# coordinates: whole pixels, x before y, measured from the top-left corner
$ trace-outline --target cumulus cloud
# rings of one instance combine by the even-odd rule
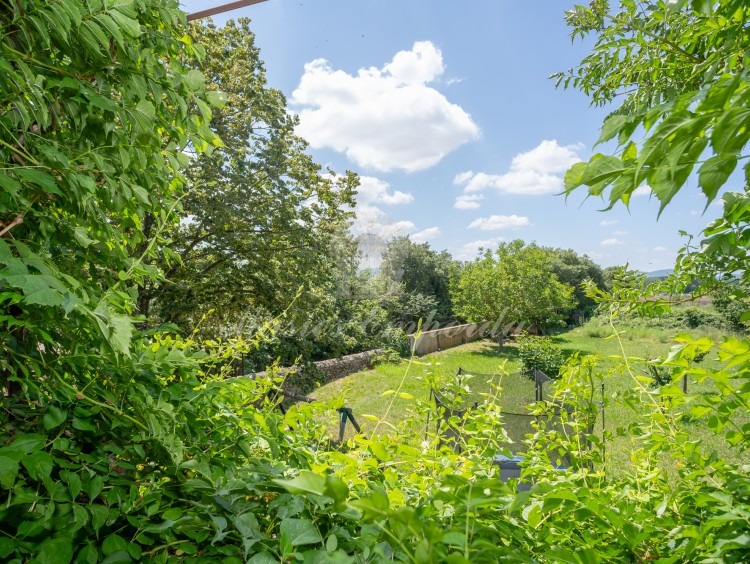
[[[602,226],[610,226],[618,223],[618,220],[603,220],[598,223]]]
[[[514,214],[509,216],[501,215],[492,215],[489,217],[483,218],[479,218],[470,223],[468,227],[471,228],[476,228],[488,231],[492,230],[515,229],[532,226],[528,218],[524,216],[519,216]]]
[[[616,238],[609,238],[601,241],[600,244],[602,246],[614,246],[621,245],[624,243],[623,242]]]
[[[460,260],[471,260],[477,257],[482,249],[494,249],[501,242],[505,241],[505,237],[497,237],[488,239],[471,241],[461,246],[454,254],[455,257]]]
[[[632,193],[632,197],[648,196],[652,194],[652,191],[649,185],[642,185],[635,189]]]
[[[563,188],[563,174],[571,165],[581,160],[577,153],[584,148],[581,144],[562,146],[558,144],[556,140],[544,140],[536,147],[529,151],[517,154],[513,159],[508,172],[501,174],[476,173],[469,171],[458,174],[454,179],[455,185],[463,185],[466,193],[478,192],[487,188],[494,188],[503,193],[529,195],[541,195],[559,193]]]
[[[306,64],[299,84],[289,102],[297,109],[300,120],[297,132],[315,148],[329,148],[342,153],[360,166],[386,171],[399,169],[408,172],[429,168],[458,147],[479,137],[480,130],[469,114],[461,107],[448,101],[444,95],[429,85],[443,75],[445,69],[441,51],[430,41],[415,42],[411,50],[398,52],[389,63],[380,68],[362,68],[354,75],[333,68],[326,59],[316,59]]]
[[[629,231],[621,230],[617,230],[612,233],[612,234],[616,236],[624,236],[629,234]]]
[[[360,184],[357,197],[358,202],[362,204],[377,203],[388,205],[406,204],[411,202],[415,199],[412,194],[399,191],[390,191],[390,185],[386,182],[374,177],[366,176],[360,176]]]
[[[484,196],[480,194],[472,194],[468,195],[462,195],[457,197],[454,204],[454,208],[459,209],[477,209],[480,207],[479,200],[483,200]]]
[[[668,248],[667,248],[663,246],[657,246],[652,249],[655,252],[668,252]]]
[[[439,227],[435,226],[421,230],[409,236],[411,240],[416,243],[424,243],[440,235],[441,231]]]
[[[415,224],[407,220],[395,221],[379,208],[371,205],[358,205],[355,210],[356,217],[353,223],[352,228],[355,234],[366,234],[379,237],[385,239],[406,235],[415,229]]]

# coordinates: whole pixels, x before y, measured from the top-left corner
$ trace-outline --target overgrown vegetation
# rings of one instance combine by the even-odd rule
[[[482,562],[487,561],[748,561],[749,468],[706,448],[690,426],[699,422],[737,454],[750,448],[750,341],[680,337],[662,364],[672,370],[672,383],[650,390],[630,357],[605,368],[631,379],[629,388],[616,390],[620,405],[631,412],[626,434],[631,467],[612,477],[596,434],[583,437],[593,399],[605,372],[594,356],[575,356],[563,369],[551,400],[569,405],[572,435],[541,428],[526,443],[523,479],[534,484],[527,493],[499,480],[493,457],[506,451],[499,391],[494,387],[483,406],[450,423],[459,430],[460,454],[433,432],[411,433],[407,422],[385,435],[386,417],[376,421],[371,435],[350,441],[345,452],[333,450],[316,413],[336,404],[300,405],[283,414],[271,400],[275,379],[226,381],[231,360],[260,351],[295,303],[294,280],[279,279],[267,289],[259,280],[252,292],[268,291],[273,308],[253,313],[260,329],[247,339],[182,337],[137,315],[139,290],[161,287],[161,268],[179,264],[166,237],[181,237],[179,209],[202,197],[198,170],[185,177],[192,151],[200,163],[215,153],[242,169],[268,163],[259,138],[257,163],[224,131],[226,151],[213,128],[247,127],[218,112],[226,97],[208,86],[197,65],[206,50],[193,40],[175,0],[27,0],[3,3],[0,12],[0,266],[0,333],[3,339],[0,450],[0,559],[11,562],[340,561]],[[645,180],[665,206],[698,164],[699,183],[710,202],[742,158],[748,140],[747,7],[743,1],[639,4],[625,0],[615,9],[599,0],[568,14],[574,35],[597,35],[594,52],[569,79],[600,103],[625,95],[623,104],[604,124],[601,141],[619,137],[617,156],[598,155],[570,170],[568,189],[584,184],[596,196],[609,186],[611,203],[624,200]],[[697,292],[712,290],[718,277],[744,288],[747,276],[747,193],[725,194],[724,216],[706,230],[704,248],[681,254],[676,274],[645,289],[616,279],[611,295],[590,283],[587,296],[601,301],[614,321],[631,308],[658,314],[669,307],[660,296],[693,286]],[[279,119],[278,142],[295,153],[303,170],[284,169],[284,182],[300,172],[324,198],[331,186],[304,155],[276,96],[266,91]],[[530,271],[546,277],[548,261],[535,247],[512,242],[477,262],[476,273],[529,259]],[[543,311],[511,310],[526,323],[555,326],[570,308],[572,290],[553,278]],[[314,303],[355,329],[369,302],[328,296],[330,277],[306,290],[322,293]],[[212,233],[207,257],[193,257],[203,270],[220,257],[223,233]],[[684,394],[675,383],[683,376],[711,384],[710,392]],[[551,465],[549,450],[572,457],[572,466],[563,472]],[[421,422],[433,405],[417,398],[410,413]],[[313,222],[334,211],[322,204],[298,219]],[[231,41],[252,53],[252,42],[233,28]],[[280,178],[254,178],[263,189],[282,189]],[[227,188],[220,162],[206,180]],[[336,245],[335,231],[323,229],[313,239]],[[361,283],[356,269],[344,270],[349,289]],[[718,356],[709,369],[693,362],[705,353]],[[387,322],[389,310],[377,299],[375,315]],[[387,398],[411,400],[400,384]],[[642,144],[629,140],[640,125],[646,132]],[[540,402],[536,408],[541,419],[553,406]],[[303,264],[317,264],[317,257],[294,255]],[[331,342],[357,338],[343,330]],[[252,76],[262,82],[260,69],[249,61]],[[191,245],[186,238],[176,249],[183,254]],[[354,180],[346,176],[342,202]],[[243,265],[222,260],[229,272]],[[624,342],[614,325],[612,343]],[[243,97],[229,89],[230,104]],[[697,163],[709,146],[713,155]]]

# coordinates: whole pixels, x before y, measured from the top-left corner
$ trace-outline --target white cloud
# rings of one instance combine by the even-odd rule
[[[459,209],[477,209],[481,206],[478,202],[484,198],[484,196],[480,194],[474,194],[470,195],[462,195],[457,197],[454,204],[454,208]]]
[[[609,238],[601,241],[600,244],[602,246],[614,246],[621,245],[624,243],[623,242],[616,238]]]
[[[458,185],[464,185],[464,191],[468,193],[481,191],[489,187],[495,188],[504,193],[530,195],[539,195],[559,193],[563,188],[563,174],[571,165],[581,160],[577,153],[584,148],[581,144],[562,146],[558,144],[556,140],[544,140],[536,147],[529,151],[517,154],[513,159],[509,171],[503,174],[474,173],[469,171],[458,174],[453,181]]]
[[[455,176],[453,182],[456,186],[464,183],[470,180],[474,175],[474,171],[467,171],[460,173]]]
[[[477,228],[483,230],[492,230],[515,229],[523,227],[528,227],[532,225],[527,217],[523,216],[514,215],[509,216],[499,215],[494,215],[484,218],[479,218],[470,223],[468,227],[471,228]]]
[[[373,67],[360,69],[355,76],[334,68],[324,59],[316,59],[306,64],[298,87],[292,94],[291,105],[299,109],[300,123],[296,131],[315,148],[327,147],[342,153],[360,166],[386,171],[398,169],[408,172],[429,168],[458,147],[479,137],[480,130],[468,113],[428,84],[442,76],[444,69],[442,52],[430,41],[415,42],[411,50],[398,52],[389,63],[380,69]]]
[[[593,260],[600,260],[609,258],[612,256],[608,253],[603,253],[595,251],[589,251],[584,254]]]
[[[667,248],[663,246],[658,246],[651,249],[655,252],[668,252],[668,248]]]
[[[358,189],[357,201],[363,204],[374,203],[380,203],[388,205],[405,204],[412,202],[414,198],[412,194],[398,191],[389,192],[390,186],[388,183],[374,177],[366,176],[360,176],[360,185]]]
[[[603,220],[598,223],[602,226],[609,226],[614,225],[618,223],[618,220]]]
[[[434,227],[427,228],[417,232],[410,236],[411,240],[416,243],[423,243],[428,241],[440,235],[441,231],[439,227],[434,226]]]
[[[632,192],[632,196],[635,197],[648,196],[652,194],[652,191],[650,186],[646,185],[642,185],[637,188]]]
[[[624,236],[629,234],[629,231],[619,230],[617,230],[612,233],[615,236]]]
[[[506,239],[502,237],[493,238],[482,240],[477,240],[466,243],[460,249],[454,253],[455,258],[462,260],[471,260],[477,257],[481,249],[494,249],[497,245]]]
[[[352,226],[352,230],[356,235],[365,234],[387,239],[406,235],[415,229],[415,224],[409,220],[396,221],[392,220],[389,216],[378,207],[370,205],[360,205],[355,208],[356,216]]]

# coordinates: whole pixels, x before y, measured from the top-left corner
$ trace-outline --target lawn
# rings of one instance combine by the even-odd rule
[[[459,367],[470,372],[484,374],[499,374],[501,365],[509,376],[475,377],[463,382],[470,390],[465,404],[482,403],[500,387],[499,403],[506,412],[525,413],[527,405],[534,401],[534,383],[518,373],[519,363],[516,347],[512,342],[502,347],[489,340],[476,342],[417,358],[379,365],[373,369],[354,374],[317,389],[312,395],[322,400],[341,398],[346,406],[351,407],[365,434],[388,433],[395,427],[412,432],[423,432],[427,423],[426,416],[417,416],[418,412],[430,403],[430,380],[454,377]],[[607,431],[611,434],[606,443],[608,468],[615,471],[631,464],[632,445],[626,427],[636,416],[633,410],[624,404],[622,397],[636,386],[634,378],[621,367],[623,353],[633,359],[634,372],[639,375],[647,375],[640,360],[666,356],[673,343],[673,337],[681,331],[646,327],[627,327],[621,330],[620,338],[607,338],[612,330],[595,322],[554,336],[553,340],[567,354],[592,354],[600,357],[597,373],[603,376],[607,406],[605,411]],[[724,460],[739,462],[743,456],[710,431],[702,420],[683,422],[692,437],[699,438],[716,450]],[[505,428],[514,439],[529,425],[508,415]],[[702,393],[716,391],[710,382],[698,383],[689,381],[689,392]],[[334,412],[328,421],[330,433],[334,436],[338,428]],[[719,365],[714,353],[701,366]],[[718,342],[721,337],[715,330],[711,336]],[[750,414],[739,423],[750,423]],[[348,428],[347,437],[352,437],[352,429]],[[601,419],[596,432],[601,433]],[[509,447],[516,451],[519,444]]]

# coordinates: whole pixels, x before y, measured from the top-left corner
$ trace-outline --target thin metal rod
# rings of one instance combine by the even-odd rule
[[[260,3],[267,0],[238,0],[236,1],[197,12],[191,13],[186,16],[187,21],[193,21],[213,16],[225,12]]]

